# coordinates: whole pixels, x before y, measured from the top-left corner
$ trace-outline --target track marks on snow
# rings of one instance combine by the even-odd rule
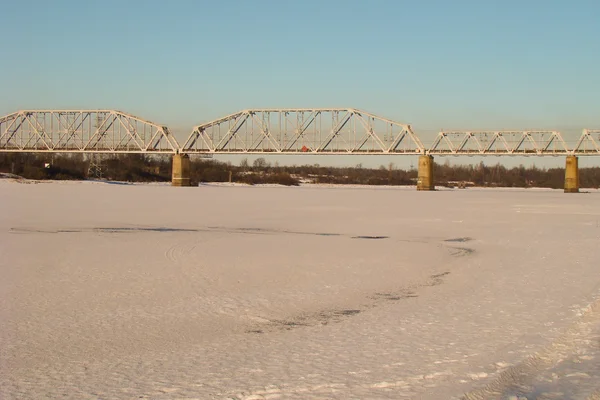
[[[418,297],[418,295],[415,291],[407,289],[387,292],[377,292],[367,297],[366,301],[360,307],[332,309],[327,309],[312,313],[306,313],[282,319],[267,319],[259,317],[264,323],[256,324],[246,331],[246,333],[262,334],[263,333],[277,331],[287,331],[298,328],[305,327],[322,326],[335,323],[339,323],[376,307],[382,306],[386,303],[410,299]],[[429,286],[425,284],[419,287]],[[252,319],[258,321],[257,317]]]
[[[473,238],[467,237],[460,237],[456,238],[452,238],[444,240],[446,242],[454,242],[461,243],[468,242],[473,240]]]
[[[465,394],[461,399],[466,400],[501,399],[519,396],[540,399],[550,399],[549,393],[561,391],[563,397],[557,398],[583,398],[588,394],[592,394],[587,399],[591,400],[599,390],[598,379],[600,372],[594,359],[599,351],[598,343],[600,336],[600,297],[596,297],[595,301],[580,310],[580,317],[562,335],[537,352],[531,355],[518,364],[506,369],[485,386]]]
[[[475,250],[471,248],[461,247],[449,247],[448,250],[450,251],[450,255],[454,257],[462,257],[467,256],[472,254],[476,251]]]
[[[356,315],[362,312],[362,309],[330,309],[308,314],[303,314],[285,319],[273,319],[263,324],[258,328],[246,330],[246,333],[251,333],[260,334],[265,332],[290,330],[301,327],[307,327],[323,325],[327,325],[331,323],[338,323],[348,318]]]
[[[441,273],[435,274],[430,276],[425,286],[436,286],[440,285],[444,283],[444,279],[443,278],[450,274],[450,271],[446,271]]]
[[[419,297],[416,293],[410,290],[403,290],[396,292],[379,292],[375,293],[371,296],[369,298],[376,301],[398,301],[406,299]]]
[[[395,291],[376,292],[368,296],[366,301],[362,307],[352,308],[328,309],[313,313],[308,313],[281,319],[268,319],[260,317],[252,319],[261,322],[246,330],[246,333],[260,334],[269,332],[280,331],[287,331],[298,328],[305,327],[322,326],[334,323],[339,323],[344,321],[361,313],[390,302],[394,302],[411,299],[419,297],[417,292],[419,288],[441,285],[444,281],[444,277],[450,274],[449,270],[438,274],[431,275],[424,283],[408,288]]]
[[[418,291],[422,288],[440,286],[451,273],[451,271],[444,271],[430,275],[424,282],[394,291],[386,291],[376,292],[368,296],[362,306],[357,308],[323,310],[315,313],[297,315],[282,319],[268,319],[260,317],[261,322],[246,330],[246,333],[260,334],[277,331],[288,331],[297,328],[319,326],[327,325],[331,323],[339,323],[368,310],[381,306],[387,303],[417,298],[419,297]],[[474,253],[474,249],[458,247],[447,247],[452,256],[467,256]]]
[[[175,263],[181,261],[185,261],[190,253],[196,248],[197,244],[176,244],[169,247],[165,252],[165,258],[169,261]]]

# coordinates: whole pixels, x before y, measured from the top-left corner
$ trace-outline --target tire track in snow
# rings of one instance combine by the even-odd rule
[[[586,339],[600,322],[600,294],[597,294],[597,300],[580,310],[582,315],[565,333],[537,353],[533,354],[520,363],[504,371],[493,381],[484,387],[465,394],[461,399],[464,400],[505,399],[508,393],[528,391],[534,378],[544,371],[554,367],[585,345]],[[593,394],[590,399],[594,398]]]

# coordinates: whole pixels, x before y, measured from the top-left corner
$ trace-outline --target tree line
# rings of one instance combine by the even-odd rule
[[[353,167],[335,167],[315,165],[285,166],[270,163],[264,158],[259,158],[250,163],[245,159],[238,165],[192,156],[191,165],[191,181],[195,184],[203,182],[236,182],[250,184],[272,183],[286,185],[297,185],[304,182],[334,184],[389,185],[416,185],[417,171],[398,169],[392,164],[375,168],[364,168],[360,164]],[[82,154],[1,153],[0,154],[0,172],[11,173],[29,179],[42,180],[46,179],[65,180],[102,179],[133,182],[167,182],[171,180],[171,157],[167,155],[148,155],[136,154],[104,155],[98,158],[98,169],[90,168],[91,156]],[[451,165],[447,163],[434,165],[435,184],[439,186],[527,187],[563,188],[564,182],[564,168],[515,167],[508,168],[500,164],[488,166],[481,163],[474,165]],[[585,188],[600,188],[600,166],[590,168],[580,168],[580,187]]]

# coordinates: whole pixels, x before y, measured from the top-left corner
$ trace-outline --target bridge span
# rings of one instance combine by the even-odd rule
[[[90,153],[139,153],[160,152],[177,153],[181,147],[166,126],[157,124],[123,112],[114,110],[22,110],[0,118],[0,152],[67,152]]]
[[[167,127],[117,110],[22,110],[0,118],[0,152],[43,152],[173,154],[173,185],[178,186],[189,186],[189,155],[236,154],[319,154],[326,155],[357,154],[419,155],[418,190],[434,190],[433,156],[463,155],[526,156],[566,156],[565,192],[577,192],[579,188],[578,169],[578,156],[600,155],[600,130],[584,129],[579,139],[571,145],[564,140],[560,132],[547,130],[503,131],[441,131],[430,145],[425,145],[409,124],[401,123],[353,108],[309,108],[281,109],[269,108],[244,110],[194,127],[182,147]]]

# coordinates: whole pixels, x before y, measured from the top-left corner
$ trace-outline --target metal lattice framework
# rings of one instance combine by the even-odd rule
[[[272,153],[295,154],[299,153],[324,154],[423,154],[425,149],[419,138],[415,135],[410,126],[355,109],[347,108],[321,109],[259,109],[245,110],[195,127],[182,148],[182,152],[189,153]]]
[[[596,155],[600,154],[600,134],[597,142],[592,135],[600,131],[590,130],[584,130],[582,136],[573,148],[569,148],[559,131],[444,131],[440,132],[431,147],[427,150],[427,154],[438,155]]]
[[[116,110],[22,110],[0,118],[0,152],[69,152],[92,153],[180,153],[201,154],[207,156],[218,153],[333,154],[420,154],[443,155],[600,155],[600,130],[586,128],[577,142],[570,148],[558,131],[441,131],[430,147],[426,147],[410,126],[352,108],[304,108],[300,109],[257,109],[245,110],[195,127],[182,148],[167,127]]]
[[[577,143],[574,149],[574,153],[582,155],[589,154],[594,155],[600,155],[600,129],[584,129],[581,137]]]
[[[450,155],[498,155],[502,154],[509,155],[536,155],[571,154],[572,152],[569,148],[559,132],[553,131],[441,131],[428,151],[429,154]]]
[[[175,153],[179,151],[180,147],[174,136],[170,134],[168,128],[119,111],[111,110],[22,110],[0,118],[0,151],[21,152],[49,152],[132,153],[160,152]]]

